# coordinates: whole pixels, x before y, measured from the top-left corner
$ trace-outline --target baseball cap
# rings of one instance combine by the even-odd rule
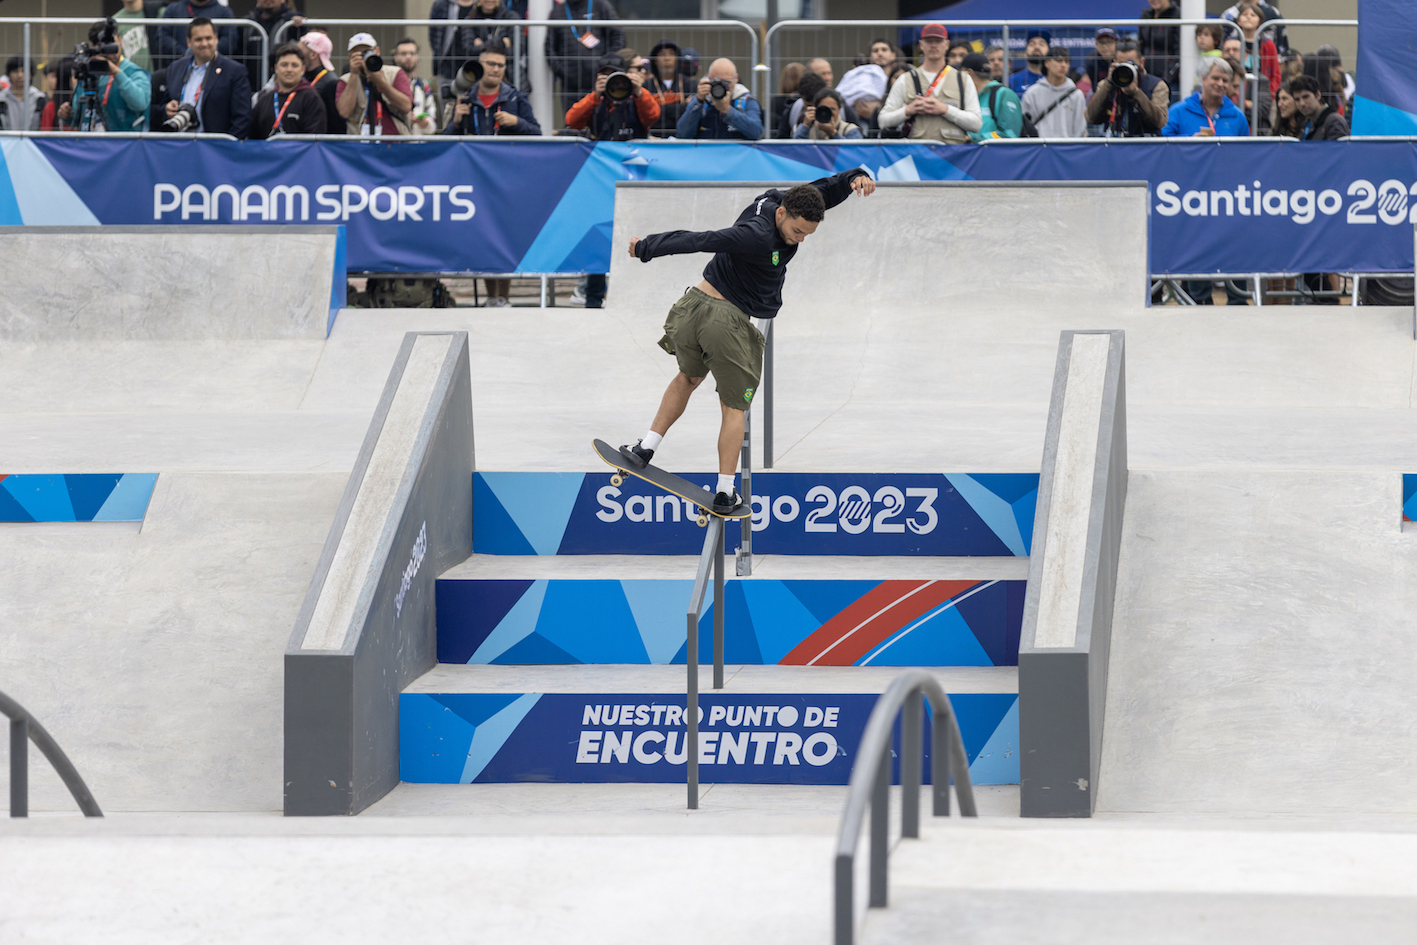
[[[1044,29],[1034,29],[1027,32],[1026,41],[1036,37],[1041,37],[1046,42],[1051,44],[1051,31]]]
[[[333,44],[326,34],[319,32],[309,32],[299,39],[299,43],[309,48],[316,53],[325,69],[334,71],[334,66],[331,61],[330,56],[333,50]]]
[[[942,24],[936,23],[930,23],[923,28],[921,34],[921,38],[931,38],[948,39],[948,32]]]
[[[1118,34],[1114,29],[1109,27],[1104,27],[1096,30],[1095,39],[1107,38],[1118,39]]]
[[[378,44],[375,38],[370,34],[365,32],[361,32],[353,35],[348,42],[347,51],[352,51],[360,46],[376,47]]]
[[[989,74],[990,70],[988,58],[985,54],[979,53],[971,53],[965,56],[961,64],[962,69],[983,75]]]

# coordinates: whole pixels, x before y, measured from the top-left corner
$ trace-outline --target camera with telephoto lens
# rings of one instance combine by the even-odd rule
[[[710,96],[714,99],[721,100],[730,96],[733,87],[731,81],[721,78],[714,78],[710,80]]]
[[[468,93],[480,83],[485,71],[479,60],[471,59],[464,62],[454,77],[452,83],[453,94],[458,97],[462,97]]]
[[[378,54],[370,52],[365,54],[363,58],[364,66],[366,74],[381,72],[385,63]]]
[[[1140,73],[1135,63],[1128,61],[1114,63],[1111,78],[1113,84],[1120,89],[1124,89],[1130,86],[1139,79]]]
[[[181,133],[188,131],[198,124],[198,116],[196,107],[190,103],[184,103],[179,106],[177,112],[163,122],[161,129],[166,132]]]
[[[819,105],[815,107],[815,121],[822,124],[831,125],[835,125],[835,111],[831,107]]]
[[[633,84],[629,76],[622,72],[613,72],[606,77],[605,92],[606,96],[614,101],[619,102],[629,98],[633,92]]]

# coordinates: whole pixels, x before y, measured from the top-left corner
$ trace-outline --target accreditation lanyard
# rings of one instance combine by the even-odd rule
[[[589,21],[593,20],[593,4],[594,0],[587,0],[587,13],[585,19]],[[569,0],[565,4],[566,15],[568,20],[573,20]],[[579,41],[581,35],[573,24],[571,27],[574,37]],[[587,27],[587,31],[590,32],[590,27]]]
[[[937,74],[935,78],[930,84],[924,95],[926,98],[932,96],[936,88],[950,67],[946,64]]]
[[[478,108],[474,104],[470,113],[473,121],[474,131],[474,135],[480,135],[480,122],[478,116]],[[489,115],[493,121],[491,133],[493,135],[499,134],[500,130],[495,121],[495,113],[488,110]]]
[[[276,117],[272,129],[272,133],[280,132],[283,119],[293,100],[296,92],[292,91],[282,107],[280,103],[279,96],[278,90],[274,96],[274,107],[277,111]]]
[[[1202,103],[1202,110],[1208,123],[1213,136],[1218,136],[1215,124],[1208,111]]]

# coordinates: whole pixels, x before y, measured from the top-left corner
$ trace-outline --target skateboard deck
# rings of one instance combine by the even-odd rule
[[[593,445],[600,458],[619,471],[611,480],[613,485],[620,486],[625,474],[637,477],[681,499],[697,505],[700,510],[698,523],[701,527],[707,524],[707,515],[728,519],[743,519],[751,516],[751,506],[746,504],[732,514],[719,514],[712,510],[713,495],[702,487],[651,464],[642,469],[634,466],[618,449],[599,439],[593,439]]]

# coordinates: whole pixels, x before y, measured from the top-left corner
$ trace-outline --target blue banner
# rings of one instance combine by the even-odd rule
[[[863,165],[881,180],[1148,181],[1151,189],[1151,268],[1154,273],[1291,271],[1411,271],[1413,264],[1411,195],[1417,192],[1417,144],[1407,141],[1319,143],[1152,141],[1140,143],[1019,144],[971,146],[651,142],[615,143],[559,139],[508,141],[418,139],[399,143],[48,138],[0,138],[0,224],[343,223],[348,229],[348,265],[355,272],[607,272],[616,181],[800,181]]]
[[[1360,0],[1357,74],[1361,77],[1361,93],[1354,96],[1352,131],[1353,135],[1417,135],[1417,85],[1413,78],[1417,73],[1417,23],[1410,0]]]

